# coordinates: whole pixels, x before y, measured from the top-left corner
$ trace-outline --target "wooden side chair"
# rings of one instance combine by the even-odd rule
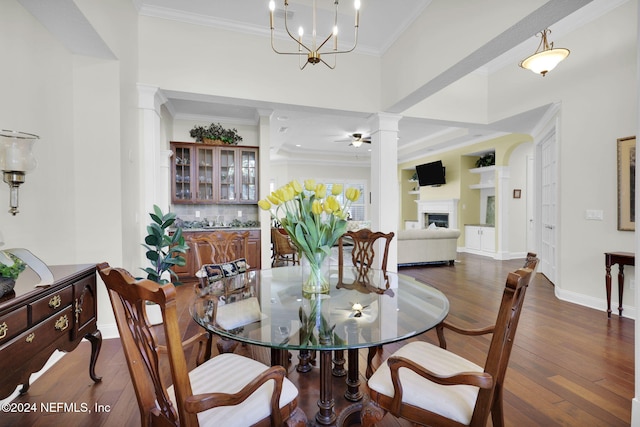
[[[369,270],[371,269],[376,255],[374,248],[378,239],[385,239],[385,244],[380,269],[386,273],[389,247],[395,233],[374,232],[369,229],[361,229],[357,231],[348,231],[339,239],[338,258],[339,271],[338,284],[338,288],[346,288],[350,289],[363,288],[369,289],[369,292],[381,292],[376,288],[370,286],[368,275]],[[352,283],[345,283],[343,272],[345,263],[344,262],[345,240],[349,239],[353,243],[351,254],[351,262],[356,270],[355,279]]]
[[[526,263],[527,267],[508,274],[496,322],[493,326],[474,330],[467,330],[452,325],[446,321],[437,327],[440,347],[422,341],[410,342],[388,358],[369,379],[370,400],[364,404],[361,414],[362,426],[370,426],[382,419],[386,411],[417,424],[447,426],[485,426],[490,413],[495,427],[504,425],[503,408],[503,385],[509,359],[527,288],[535,275],[538,260],[533,253]],[[493,333],[484,368],[446,350],[443,332],[444,327],[466,335],[478,335]]]
[[[376,255],[375,250],[376,242],[380,239],[384,239],[384,249],[380,269],[383,273],[386,273],[389,247],[395,233],[374,232],[367,228],[354,231],[348,231],[339,239],[338,258],[338,279],[337,288],[354,289],[364,293],[381,293],[390,292],[388,279],[386,285],[386,289],[382,289],[370,284],[369,272],[373,265],[374,259]],[[348,238],[353,244],[351,252],[351,261],[355,269],[355,279],[349,283],[345,282],[344,273],[344,268],[345,264],[344,260],[345,242]],[[372,361],[376,354],[382,350],[382,346],[375,346],[368,349],[366,376],[369,378],[373,372]],[[343,350],[337,350],[335,354],[335,360],[343,361]],[[352,352],[358,350],[350,350],[350,361],[353,356]]]
[[[194,251],[199,269],[205,264],[230,262],[241,258],[248,259],[248,246],[249,232],[229,231],[216,230],[208,236],[196,237],[188,239]]]
[[[287,265],[290,261],[293,265],[300,264],[299,259],[298,250],[292,242],[288,235],[284,234],[277,228],[271,228],[272,254],[272,267],[281,265],[282,264]]]
[[[194,251],[198,271],[196,274],[201,281],[206,279],[206,274],[203,270],[203,266],[207,264],[222,264],[227,263],[241,259],[247,260],[248,254],[248,246],[249,232],[230,231],[216,230],[207,236],[195,237],[190,237],[187,243]],[[234,351],[238,343],[227,338],[222,337],[215,341],[219,352],[224,353],[229,353]],[[246,270],[251,267],[247,263]]]
[[[136,280],[123,269],[112,268],[105,262],[98,266],[99,273],[107,287],[137,399],[141,416],[141,426],[245,426],[249,425],[270,426],[305,426],[306,418],[297,405],[298,390],[286,377],[286,370],[280,366],[269,367],[251,359],[235,354],[222,354],[211,359],[189,372],[187,366],[178,326],[175,287],[171,284],[161,286],[147,279]],[[164,320],[163,324],[172,385],[165,384],[160,367],[157,338],[145,319],[143,307],[148,300],[160,306]]]

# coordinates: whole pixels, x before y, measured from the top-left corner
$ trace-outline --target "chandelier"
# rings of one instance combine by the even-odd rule
[[[323,39],[317,40],[317,17],[316,0],[313,0],[312,11],[312,24],[311,45],[306,41],[303,42],[304,31],[302,26],[299,27],[297,38],[292,34],[288,26],[288,12],[289,0],[284,0],[284,28],[287,34],[297,44],[297,51],[281,51],[276,48],[274,42],[274,22],[275,0],[269,1],[270,17],[271,41],[272,49],[278,54],[291,55],[295,55],[299,56],[299,65],[301,70],[305,68],[310,62],[313,66],[321,62],[331,69],[335,68],[337,54],[348,53],[354,50],[357,44],[358,35],[359,19],[360,0],[354,0],[355,14],[355,23],[354,25],[355,33],[353,46],[347,50],[338,50],[338,6],[339,0],[334,0],[335,11],[333,28],[332,32]],[[327,63],[322,57],[322,55],[333,55],[333,64]],[[306,61],[302,61],[306,55]],[[330,45],[326,45],[330,41]]]
[[[563,60],[569,55],[570,51],[564,48],[553,48],[553,42],[549,43],[546,35],[552,31],[549,29],[545,29],[539,33],[541,36],[541,41],[534,54],[521,61],[519,65],[524,69],[528,69],[535,73],[538,73],[545,77],[547,72],[555,68],[557,64]]]

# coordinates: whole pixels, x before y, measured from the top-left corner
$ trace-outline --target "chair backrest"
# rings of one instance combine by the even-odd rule
[[[176,289],[171,283],[161,286],[154,282],[146,279],[136,280],[125,270],[111,267],[106,263],[98,264],[98,271],[107,288],[116,319],[119,332],[135,391],[141,415],[141,425],[167,425],[198,426],[197,414],[189,413],[182,407],[186,397],[192,394],[185,357],[182,346],[176,307]],[[148,301],[159,304],[163,317],[163,325],[170,368],[178,408],[174,407],[166,392],[167,384],[163,384],[159,363],[157,338],[145,318],[144,304]]]
[[[520,317],[526,291],[536,274],[538,259],[535,254],[529,253],[524,267],[508,274],[494,330],[485,365],[484,371],[491,374],[497,387],[493,387],[489,389],[480,389],[474,411],[473,419],[485,420],[493,404],[495,390],[502,388],[516,332]]]
[[[369,270],[373,265],[374,259],[376,254],[375,251],[376,241],[379,239],[385,239],[380,269],[386,272],[389,247],[394,234],[393,232],[388,233],[378,232],[374,232],[367,228],[354,231],[347,231],[339,240],[339,249],[338,253],[339,261],[339,267],[344,266],[344,239],[347,238],[351,239],[353,243],[351,254],[352,263],[357,268],[357,282],[364,281]]]
[[[273,227],[271,229],[272,255],[272,267],[278,266],[282,262],[286,263],[290,262],[294,265],[299,263],[298,249],[293,244],[290,238],[283,230]]]
[[[198,268],[205,264],[230,262],[241,258],[248,259],[248,246],[249,232],[232,232],[217,230],[206,236],[189,238],[188,241],[194,251],[196,259],[198,263]]]
[[[276,228],[271,228],[271,237],[274,248],[275,253],[283,255],[296,254],[298,250],[292,244],[288,236],[283,234]]]

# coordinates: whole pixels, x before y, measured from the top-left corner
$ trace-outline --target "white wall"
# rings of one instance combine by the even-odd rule
[[[545,3],[547,0],[530,0],[526,2],[519,1],[487,0],[480,2],[473,0],[455,0],[455,7],[451,7],[451,0],[432,0],[427,8],[399,38],[384,55],[382,62],[382,109],[384,110],[408,95],[500,34]],[[474,105],[482,110],[476,113],[483,116],[487,108],[479,103]],[[461,103],[459,107],[468,112],[470,108]],[[475,19],[460,19],[461,14]],[[456,115],[450,120],[461,120]]]
[[[337,60],[340,66],[333,70],[321,65],[307,67],[302,73],[297,66],[297,58],[275,54],[270,48],[268,39],[239,33],[227,32],[209,27],[147,17],[140,17],[140,82],[170,90],[239,98],[358,111],[375,112],[380,111],[380,59],[374,56],[354,54],[340,56]]]
[[[558,296],[605,310],[604,267],[604,251],[634,251],[634,233],[617,231],[616,138],[634,135],[636,131],[636,116],[637,70],[636,61],[637,1],[630,1],[597,20],[585,25],[566,37],[554,39],[555,45],[569,47],[572,55],[544,78],[515,67],[506,67],[490,77],[490,114],[492,121],[553,102],[561,102],[559,138],[559,271],[556,289]],[[634,315],[633,291],[629,291],[629,280],[634,279],[632,269],[627,269],[624,302],[627,314]],[[596,209],[604,211],[604,221],[589,221],[584,218],[586,209]],[[601,52],[596,62],[588,62],[586,52]]]
[[[49,264],[66,264],[107,262],[123,266],[124,254],[139,252],[139,236],[126,234],[132,219],[123,220],[123,212],[136,193],[135,167],[126,168],[125,181],[121,177],[122,146],[134,147],[137,134],[137,118],[135,106],[135,92],[128,91],[135,83],[135,44],[130,41],[135,35],[135,11],[129,0],[116,0],[106,5],[80,0],[76,2],[89,19],[96,19],[96,27],[109,30],[103,36],[120,60],[105,60],[71,54],[31,15],[15,0],[2,2],[0,17],[0,40],[11,42],[0,43],[0,54],[6,60],[0,70],[0,115],[1,127],[35,133],[41,136],[34,150],[39,164],[20,189],[20,212],[15,218],[8,214],[8,188],[3,182],[0,187],[0,215],[0,229],[4,234],[7,247],[26,247]],[[104,287],[99,285],[98,327],[112,328],[114,324],[112,312]]]

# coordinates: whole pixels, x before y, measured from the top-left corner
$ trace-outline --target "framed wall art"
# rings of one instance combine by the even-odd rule
[[[617,139],[617,169],[618,175],[617,179],[618,189],[618,230],[623,231],[635,231],[635,192],[636,150],[636,137],[627,137]]]

